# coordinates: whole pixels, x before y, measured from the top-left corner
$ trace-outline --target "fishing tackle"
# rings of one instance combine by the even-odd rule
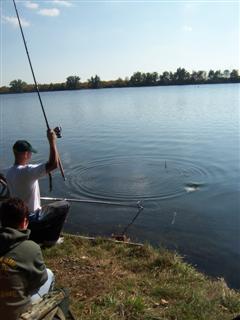
[[[35,86],[35,89],[37,93],[41,107],[46,124],[48,130],[50,130],[50,128],[44,107],[42,101],[38,86],[33,68],[28,50],[25,38],[22,27],[18,12],[15,0],[13,0],[13,2],[19,25],[23,41],[26,52],[28,59],[34,82]],[[64,180],[66,180],[63,168],[60,158],[58,154],[58,163],[61,174]],[[61,136],[61,127],[56,127],[54,130],[58,138],[62,137]],[[50,192],[51,190],[51,177],[50,179]],[[58,128],[57,130],[55,129]]]
[[[62,130],[61,126],[58,126],[53,129],[57,137],[57,138],[61,138],[62,136]]]

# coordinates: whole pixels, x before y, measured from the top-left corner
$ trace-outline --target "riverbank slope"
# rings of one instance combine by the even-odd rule
[[[215,280],[208,278],[183,261],[177,254],[161,248],[156,249],[146,244],[142,246],[123,243],[117,243],[103,239],[88,240],[77,236],[65,235],[64,243],[49,249],[43,250],[46,263],[55,273],[57,281],[57,286],[62,286],[70,289],[70,300],[71,308],[77,319],[120,319],[146,319],[150,320],[159,319],[192,319],[230,320],[240,313],[240,293],[229,289],[222,279]]]

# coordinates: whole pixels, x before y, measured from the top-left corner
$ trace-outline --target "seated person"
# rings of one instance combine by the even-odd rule
[[[35,301],[48,292],[52,288],[54,280],[53,274],[51,270],[47,269],[44,263],[41,250],[38,244],[28,239],[30,232],[28,228],[28,208],[22,200],[15,198],[11,198],[1,204],[0,211],[0,219],[1,223],[0,234],[0,315],[1,319],[12,320],[17,320],[21,313],[25,311],[31,301]]]
[[[14,159],[15,157],[14,165],[8,169],[6,176],[7,183],[11,197],[16,197],[21,199],[27,203],[30,212],[29,219],[29,228],[31,232],[30,238],[38,243],[51,242],[54,244],[58,239],[69,210],[69,204],[65,201],[60,201],[41,208],[39,184],[38,179],[48,174],[52,171],[57,168],[59,159],[56,143],[56,136],[54,130],[47,130],[47,135],[50,149],[48,162],[39,164],[29,164],[33,153],[37,152],[27,140],[17,140],[13,146]]]

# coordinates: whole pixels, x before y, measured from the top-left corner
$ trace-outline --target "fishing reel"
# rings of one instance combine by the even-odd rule
[[[57,137],[57,138],[61,138],[62,136],[62,130],[61,126],[58,126],[53,129]]]

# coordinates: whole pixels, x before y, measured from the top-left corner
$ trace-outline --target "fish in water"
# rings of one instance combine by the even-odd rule
[[[202,186],[204,185],[200,183],[187,183],[184,188],[187,193],[194,192],[200,189],[201,185]]]

